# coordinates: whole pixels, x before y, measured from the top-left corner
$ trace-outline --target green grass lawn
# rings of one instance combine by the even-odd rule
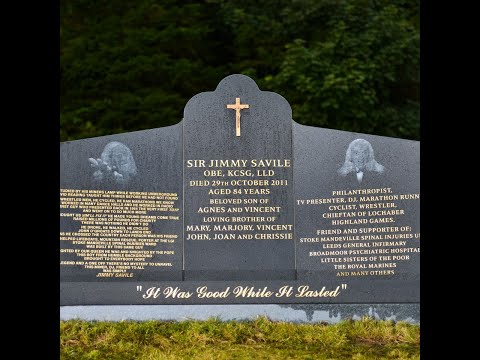
[[[135,322],[137,321],[104,322],[72,320],[60,322],[60,359],[298,359],[420,359],[420,326],[401,322],[385,321],[378,321],[366,318],[358,321],[343,321],[337,324],[296,324],[271,321],[265,318],[260,318],[254,321],[243,322],[231,321],[223,322],[216,319],[205,321],[187,321],[177,322],[157,321]]]

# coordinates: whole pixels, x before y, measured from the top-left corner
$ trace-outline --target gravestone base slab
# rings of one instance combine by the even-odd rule
[[[60,320],[67,320],[78,319],[90,321],[115,321],[132,320],[139,321],[156,320],[167,321],[206,320],[210,318],[218,318],[223,321],[235,320],[239,321],[252,320],[264,316],[273,321],[285,321],[297,323],[313,323],[320,322],[337,323],[342,320],[350,319],[358,320],[365,316],[373,317],[382,320],[404,321],[413,324],[420,324],[420,303],[411,303],[409,304],[285,304],[279,305],[275,304],[221,305],[125,305],[65,306],[60,307]]]

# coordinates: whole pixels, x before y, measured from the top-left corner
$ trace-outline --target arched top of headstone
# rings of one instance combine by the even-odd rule
[[[222,91],[226,91],[232,87],[236,88],[239,92],[241,89],[248,89],[253,92],[257,91],[261,91],[255,81],[249,77],[245,75],[241,74],[233,74],[226,77],[220,81],[215,90],[215,92]]]
[[[187,153],[191,151],[192,155],[201,153],[201,149],[206,151],[205,156],[211,156],[235,158],[269,158],[291,158],[292,144],[292,111],[288,102],[281,96],[273,92],[260,90],[255,81],[247,76],[239,74],[235,74],[226,77],[220,82],[214,91],[200,93],[191,98],[185,106],[183,123],[184,139]]]
[[[244,103],[250,105],[249,102],[255,102],[255,107],[250,107],[251,111],[256,111],[252,109],[262,110],[278,116],[278,119],[285,119],[292,120],[292,111],[289,103],[284,97],[274,92],[266,91],[261,90],[253,79],[245,75],[239,74],[232,74],[221,80],[214,91],[200,93],[192,97],[187,103],[184,110],[184,119],[189,120],[191,114],[198,114],[199,109],[212,110],[212,104],[231,104],[235,103],[236,98],[240,98],[240,103]]]

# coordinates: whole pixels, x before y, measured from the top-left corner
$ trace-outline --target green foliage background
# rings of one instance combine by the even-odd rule
[[[200,92],[213,90],[221,79],[233,73],[241,73],[252,77],[262,90],[274,91],[285,97],[292,106],[294,121],[308,125],[419,140],[419,0],[207,0],[201,1],[161,0],[61,0],[60,44],[61,58],[60,136],[62,141],[158,127],[175,124],[182,119],[184,106],[191,97]]]

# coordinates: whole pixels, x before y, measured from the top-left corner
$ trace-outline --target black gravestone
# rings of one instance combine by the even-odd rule
[[[186,105],[183,120],[176,126],[61,143],[60,156],[61,170],[60,233],[61,305],[114,304],[325,304],[418,303],[420,234],[419,211],[419,142],[304,126],[293,122],[289,103],[278,94],[259,90],[254,81],[244,75],[232,75],[222,80],[215,91],[197,94]]]

